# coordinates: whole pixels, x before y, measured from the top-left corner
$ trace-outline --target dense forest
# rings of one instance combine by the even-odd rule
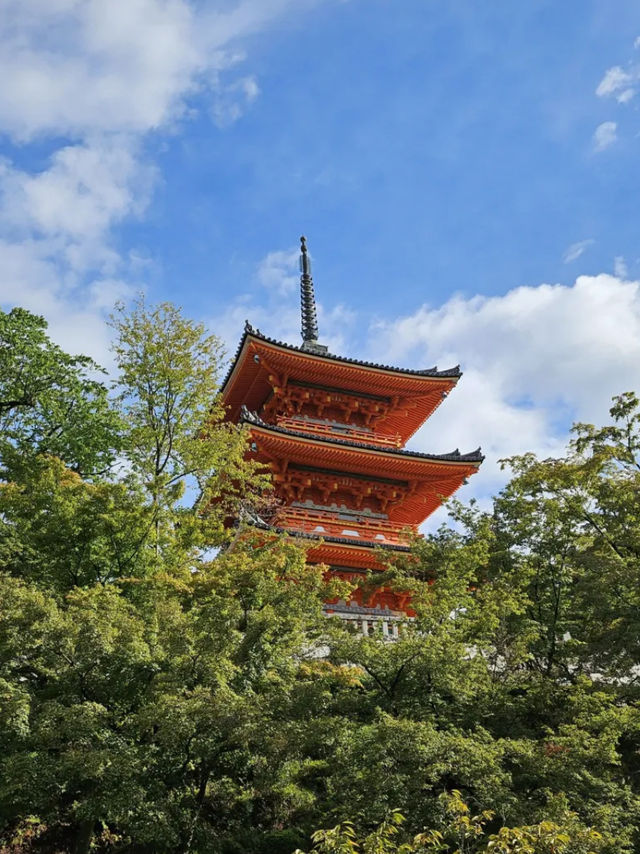
[[[45,320],[19,308],[0,315],[0,852],[287,854],[294,852],[569,854],[640,852],[640,406],[632,392],[614,398],[609,425],[577,424],[564,457],[540,461],[530,454],[503,461],[512,478],[487,512],[452,502],[449,524],[413,544],[411,554],[385,571],[384,583],[412,592],[416,615],[394,644],[353,634],[341,620],[323,617],[322,601],[349,593],[344,582],[326,581],[321,568],[307,564],[301,543],[226,523],[270,501],[268,476],[245,458],[244,430],[224,422],[217,391],[223,356],[219,340],[171,305],[148,306],[140,299],[130,311],[119,307],[112,318],[114,367],[108,378],[89,358],[68,355],[49,339]]]

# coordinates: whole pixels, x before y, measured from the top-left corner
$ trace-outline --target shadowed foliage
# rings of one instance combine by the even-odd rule
[[[368,581],[411,591],[416,615],[395,643],[354,635],[341,620],[322,617],[322,601],[350,593],[346,584],[328,581],[293,540],[229,525],[230,518],[270,500],[267,475],[245,460],[245,433],[224,421],[217,390],[221,356],[219,341],[171,305],[149,307],[139,300],[130,312],[118,309],[113,322],[117,377],[110,389],[89,360],[66,355],[48,340],[44,321],[19,309],[0,317],[0,455],[0,851],[240,854],[291,854],[295,851],[514,854],[629,854],[640,851],[640,693],[640,415],[634,394],[616,397],[608,426],[577,425],[565,457],[540,461],[529,454],[506,461],[514,475],[488,512],[452,503],[452,524],[414,544],[411,559]]]

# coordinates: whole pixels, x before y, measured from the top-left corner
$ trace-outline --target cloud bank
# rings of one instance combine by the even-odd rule
[[[628,281],[625,260],[619,256],[614,263],[616,275],[579,276],[573,284],[545,284],[515,288],[502,296],[454,296],[441,306],[423,305],[407,316],[371,323],[366,341],[361,339],[362,318],[341,304],[329,311],[319,305],[321,340],[336,354],[413,368],[462,364],[464,374],[458,386],[411,441],[413,448],[429,452],[469,451],[481,445],[487,458],[481,470],[459,494],[464,498],[475,496],[485,500],[503,486],[508,475],[500,469],[499,459],[534,450],[542,458],[563,453],[573,421],[606,422],[612,396],[627,390],[640,390],[640,281]],[[294,298],[298,280],[296,248],[269,253],[256,268],[255,288],[233,302],[216,325],[233,353],[246,317],[267,335],[295,344],[300,340],[298,303]],[[576,259],[592,241],[582,241],[566,251]],[[436,525],[445,515],[440,512],[432,521]]]
[[[141,286],[135,263],[115,250],[114,230],[129,219],[142,216],[150,202],[157,173],[145,156],[144,143],[150,134],[175,132],[193,113],[195,100],[220,128],[238,120],[260,93],[255,77],[235,71],[245,57],[240,45],[245,37],[262,29],[293,5],[293,0],[218,0],[204,5],[191,0],[128,0],[118,3],[101,0],[5,0],[0,38],[0,76],[12,84],[0,88],[0,125],[19,156],[32,144],[45,145],[50,152],[47,163],[31,169],[18,161],[0,160],[0,304],[17,303],[48,316],[53,336],[67,347],[87,351],[103,362],[107,357],[107,342],[100,318],[108,299]],[[314,0],[300,0],[295,8],[310,6]]]
[[[640,389],[640,282],[603,274],[596,276],[579,276],[572,286],[558,284],[516,288],[499,297],[454,297],[437,309],[424,304],[414,313],[391,322],[379,323],[372,329],[370,354],[395,364],[430,367],[435,361],[443,368],[460,363],[465,373],[455,390],[413,440],[415,447],[429,451],[471,450],[481,444],[487,458],[480,474],[472,479],[465,495],[488,495],[505,481],[497,463],[500,458],[532,450],[544,457],[562,452],[570,425],[575,419],[598,423],[606,420],[611,396],[623,391]]]

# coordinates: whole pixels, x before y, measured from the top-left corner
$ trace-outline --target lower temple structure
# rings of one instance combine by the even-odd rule
[[[259,524],[305,539],[309,544],[308,561],[328,565],[330,573],[357,583],[369,571],[383,571],[380,554],[408,552],[408,536],[479,467],[483,458],[480,452],[428,454],[406,449],[406,442],[444,400],[462,376],[458,366],[441,371],[436,368],[417,370],[395,368],[332,355],[319,341],[313,282],[305,239],[301,238],[301,284],[302,346],[295,346],[268,338],[247,323],[231,368],[221,388],[228,419],[250,426],[250,455],[271,469],[278,506],[272,516]],[[366,594],[356,587],[349,601],[327,602],[326,612],[356,622],[365,635],[377,630],[383,637],[397,637],[398,622],[412,615],[410,597],[384,588]]]

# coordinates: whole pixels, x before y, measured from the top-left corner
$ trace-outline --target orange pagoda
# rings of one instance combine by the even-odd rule
[[[255,524],[309,540],[308,560],[328,565],[330,572],[353,581],[370,571],[382,570],[379,547],[391,552],[407,552],[406,532],[416,528],[479,467],[483,459],[479,449],[470,453],[426,454],[404,448],[406,443],[453,389],[462,375],[458,366],[447,370],[413,370],[390,367],[333,355],[318,340],[318,325],[310,262],[304,236],[301,240],[301,286],[302,346],[293,346],[266,337],[248,323],[221,390],[229,419],[249,425],[251,436],[251,456],[270,467],[279,505],[272,519],[255,518]],[[380,625],[384,636],[397,636],[397,622],[411,614],[409,597],[382,588],[364,600],[358,588],[349,601],[326,603],[325,611],[358,622],[365,635]]]

